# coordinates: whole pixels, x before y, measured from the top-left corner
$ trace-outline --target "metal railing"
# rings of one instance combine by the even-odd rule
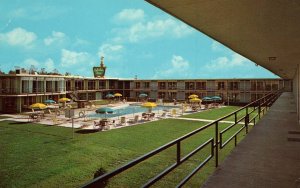
[[[194,175],[208,162],[214,157],[215,159],[215,167],[218,167],[219,163],[219,151],[223,149],[231,140],[235,139],[235,147],[237,144],[237,137],[240,132],[245,129],[245,133],[247,134],[249,130],[249,125],[255,125],[257,121],[256,118],[260,119],[281,94],[281,91],[275,91],[277,92],[270,93],[263,97],[225,116],[218,119],[195,130],[158,148],[142,156],[137,158],[130,162],[120,167],[115,170],[96,178],[81,187],[96,187],[100,186],[104,182],[117,175],[156,155],[169,148],[176,145],[176,162],[167,168],[157,175],[146,182],[142,187],[148,187],[152,185],[168,174],[170,172],[187,160],[205,147],[210,145],[210,155],[208,156],[189,174],[176,186],[181,187]],[[192,151],[186,155],[182,157],[181,152],[182,142],[188,138],[203,131],[204,130],[213,126],[215,128],[213,137],[211,137]],[[219,131],[219,126],[222,121],[233,116],[234,118],[234,122],[222,131]],[[226,140],[224,140],[223,135],[238,124],[244,125],[239,129],[232,135]],[[245,109],[245,116],[238,118],[240,112],[244,112]],[[251,120],[250,118],[251,114],[252,116]]]

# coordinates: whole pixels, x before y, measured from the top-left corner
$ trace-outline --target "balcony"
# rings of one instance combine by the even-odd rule
[[[227,187],[297,187],[297,179],[299,179],[300,160],[299,155],[299,145],[293,137],[296,137],[300,139],[299,134],[291,134],[293,129],[300,131],[297,120],[296,104],[289,101],[293,101],[292,93],[283,93],[281,97],[277,100],[263,119],[255,126],[253,131],[239,145],[227,158],[225,162],[221,166],[222,170],[219,171],[211,176],[202,187],[204,188]]]

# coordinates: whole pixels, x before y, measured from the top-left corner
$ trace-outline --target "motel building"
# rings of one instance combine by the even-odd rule
[[[31,74],[24,69],[20,69],[7,74],[0,74],[0,113],[18,113],[28,111],[28,107],[33,103],[42,102],[48,99],[52,99],[56,101],[60,98],[65,97],[72,99],[74,103],[78,103],[77,107],[84,107],[84,103],[105,99],[106,94],[121,93],[124,99],[131,101],[137,101],[139,94],[144,93],[148,95],[149,100],[155,101],[158,99],[169,102],[174,100],[181,101],[187,100],[189,95],[196,94],[201,98],[208,96],[221,96],[225,103],[234,104],[243,104],[248,103],[264,96],[268,93],[284,88],[287,91],[291,91],[292,83],[290,80],[276,79],[196,79],[166,80],[150,80],[126,79],[95,77],[68,76],[58,75],[40,75],[36,73]]]

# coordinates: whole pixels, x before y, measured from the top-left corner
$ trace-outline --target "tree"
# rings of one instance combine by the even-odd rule
[[[58,75],[59,75],[59,73],[57,69],[56,68],[53,70],[53,74]]]
[[[47,74],[46,69],[45,68],[41,68],[41,70],[39,74],[44,74],[42,75]]]

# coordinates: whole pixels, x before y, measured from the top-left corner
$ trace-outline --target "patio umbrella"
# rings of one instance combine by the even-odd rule
[[[189,101],[193,103],[202,102],[202,100],[198,98],[193,98],[189,100]]]
[[[115,93],[114,96],[117,97],[122,97],[122,94],[118,93]]]
[[[71,99],[67,98],[63,97],[65,98],[60,98],[58,101],[62,103],[71,101]]]
[[[40,103],[35,103],[29,106],[31,107],[29,108],[34,109],[45,109],[48,107],[44,104]]]
[[[119,93],[115,93],[114,95],[115,97],[119,97],[119,102],[120,100],[120,99],[122,96],[123,95]]]
[[[156,107],[158,105],[155,103],[151,102],[147,102],[143,104],[142,103],[141,107],[148,108],[149,110],[149,112],[151,112],[152,108]]]
[[[108,94],[107,93],[106,98],[113,98],[115,96],[112,94]]]
[[[221,101],[223,99],[219,96],[214,96],[212,97],[211,98],[211,99],[217,101]]]
[[[198,95],[194,94],[191,95],[187,98],[193,99],[194,98],[198,98]]]
[[[107,107],[103,107],[98,109],[94,112],[103,114],[108,113],[112,113],[115,111],[111,108]]]
[[[115,111],[111,108],[105,107],[101,107],[103,108],[100,108],[95,111],[96,113],[105,114],[105,118],[106,118],[106,114],[111,114]]]
[[[201,101],[209,102],[214,100],[210,97],[205,97],[201,99],[203,100]]]
[[[44,103],[45,104],[55,104],[57,102],[51,99],[47,99],[49,100],[45,100]]]
[[[143,98],[148,96],[148,95],[144,93],[140,93],[142,94],[139,94],[139,98]]]

